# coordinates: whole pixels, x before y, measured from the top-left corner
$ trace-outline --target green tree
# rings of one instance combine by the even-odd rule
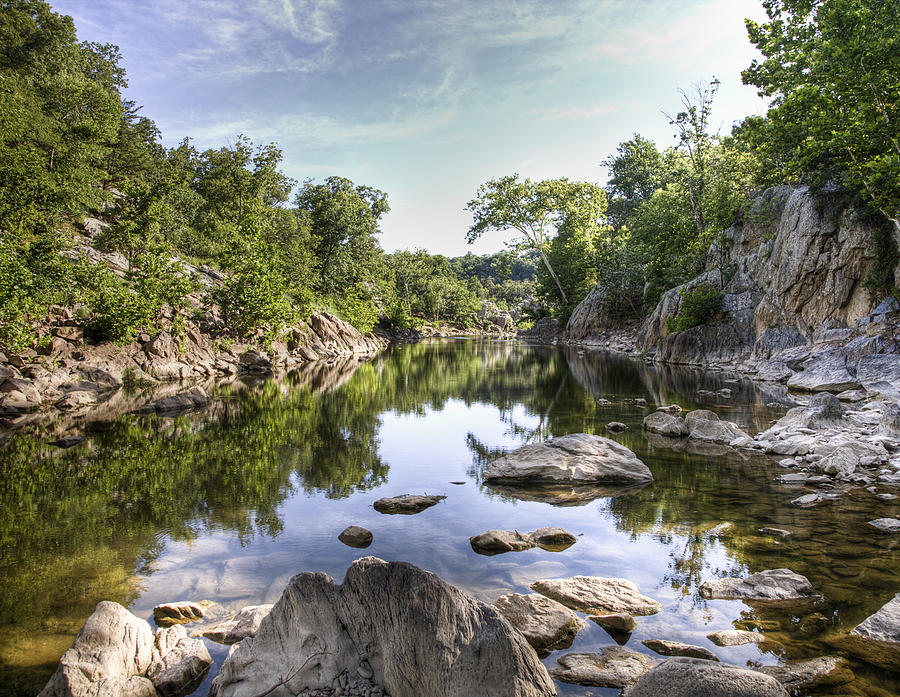
[[[767,137],[779,152],[784,177],[809,178],[816,187],[830,180],[841,181],[857,191],[900,232],[900,39],[900,9],[894,0],[763,0],[770,21],[761,24],[748,20],[747,27],[751,43],[763,54],[763,60],[756,60],[742,74],[745,83],[757,86],[761,96],[772,98],[765,129]]]
[[[666,167],[665,158],[653,141],[644,138],[636,133],[631,140],[620,143],[617,147],[616,154],[608,158],[601,163],[609,172],[606,189],[609,197],[609,215],[611,224],[617,229],[623,227],[639,205],[650,198],[655,190],[667,183],[671,173]]]

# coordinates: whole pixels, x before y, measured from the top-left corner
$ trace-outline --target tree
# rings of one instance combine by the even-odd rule
[[[467,234],[467,241],[471,243],[489,231],[516,230],[522,237],[513,243],[520,249],[532,249],[538,253],[558,292],[563,305],[569,302],[566,292],[547,254],[553,234],[565,219],[571,218],[574,224],[580,225],[591,234],[600,227],[606,212],[606,196],[604,190],[596,184],[581,182],[572,182],[565,178],[533,182],[529,179],[520,180],[517,173],[486,182],[479,187],[476,197],[467,203],[466,210],[472,212],[474,220]]]
[[[620,143],[617,147],[616,154],[608,158],[601,163],[609,172],[606,189],[610,198],[609,205],[611,222],[616,229],[623,227],[639,205],[650,198],[656,190],[666,183],[671,173],[666,168],[663,154],[658,149],[655,143],[636,133],[631,140]]]
[[[770,21],[762,24],[747,20],[749,40],[764,55],[741,74],[745,83],[757,86],[761,96],[772,98],[765,132],[783,154],[784,175],[797,178],[810,177],[816,187],[830,180],[841,181],[859,193],[900,232],[900,41],[900,10],[896,1],[874,0],[763,0]]]

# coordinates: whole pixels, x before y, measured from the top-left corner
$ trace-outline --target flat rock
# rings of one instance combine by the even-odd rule
[[[662,411],[657,411],[644,418],[643,423],[644,430],[665,436],[674,437],[680,437],[688,435],[690,430],[684,420],[679,416]]]
[[[650,470],[631,450],[607,438],[582,433],[562,436],[540,443],[526,445],[491,462],[485,470],[484,480],[491,483],[510,484],[539,483],[559,483],[611,485],[642,484],[653,480]]]
[[[546,579],[533,582],[530,586],[535,591],[553,599],[572,609],[591,614],[623,612],[633,615],[642,616],[655,614],[662,609],[661,603],[641,594],[637,586],[626,579],[583,576],[575,576],[567,579]]]
[[[420,513],[426,509],[435,505],[446,498],[446,496],[440,495],[413,495],[407,494],[395,497],[387,497],[376,500],[373,506],[376,511],[385,514],[397,514],[408,515]]]
[[[514,593],[502,596],[495,601],[494,606],[511,624],[523,634],[530,645],[539,653],[568,648],[572,643],[576,634],[585,627],[585,623],[573,612],[558,602],[539,594],[518,594]]]
[[[830,656],[825,656],[810,660],[783,665],[769,666],[764,666],[754,669],[760,672],[775,678],[789,691],[794,694],[798,691],[816,690],[821,688],[839,686],[853,681],[855,677],[846,660],[841,658]]]
[[[900,519],[894,518],[880,518],[868,522],[868,525],[880,531],[888,533],[900,533]]]
[[[787,569],[775,569],[758,572],[742,579],[736,578],[723,578],[704,582],[699,589],[702,597],[708,598],[785,601],[814,598],[817,594],[808,579]]]
[[[393,697],[419,697],[423,695],[505,697],[550,697],[556,694],[553,682],[524,636],[505,620],[499,612],[413,565],[367,557],[353,562],[340,586],[325,574],[301,573],[293,578],[255,635],[235,645],[212,684],[210,697],[251,697],[268,693],[288,670],[292,671],[291,692],[296,695],[306,689],[334,693],[331,686],[343,674],[365,676]]]
[[[234,644],[256,634],[262,621],[272,610],[273,604],[264,604],[244,607],[232,617],[223,622],[199,630],[199,635],[218,643],[229,645]]]
[[[900,592],[880,609],[857,626],[846,636],[836,640],[835,644],[850,651],[863,660],[877,666],[896,671],[900,665]]]
[[[351,525],[346,528],[338,535],[338,539],[345,544],[351,547],[358,548],[366,548],[371,545],[373,538],[373,534],[368,530],[359,526]]]
[[[712,442],[727,445],[737,439],[750,438],[749,434],[745,433],[733,423],[721,420],[718,415],[709,410],[695,410],[688,413],[685,418],[685,423],[689,430],[688,436],[692,439]]]
[[[707,638],[718,646],[737,646],[754,643],[759,644],[767,641],[765,636],[761,633],[744,630],[733,630],[722,630],[708,634]]]
[[[538,547],[548,551],[561,551],[569,547],[576,542],[577,538],[571,533],[561,528],[555,527],[545,527],[533,532],[524,534],[517,531],[489,530],[469,539],[472,549],[477,553],[490,556],[511,551],[523,551]]]
[[[558,660],[559,667],[552,670],[551,675],[558,680],[579,685],[618,688],[623,688],[636,682],[640,677],[654,666],[655,661],[649,656],[616,646],[603,647],[598,653],[572,653],[561,656]]]
[[[657,653],[664,656],[677,656],[688,657],[707,660],[718,661],[720,660],[713,652],[706,648],[682,643],[675,641],[655,639],[642,640],[643,645]]]
[[[803,370],[794,374],[788,378],[787,384],[790,389],[814,392],[822,391],[839,392],[861,388],[860,382],[849,373],[845,358],[838,354],[833,354],[814,362]]]
[[[588,615],[588,619],[594,622],[608,631],[630,634],[636,629],[637,623],[634,618],[630,614],[622,612],[617,612],[613,613],[605,613]]]
[[[667,660],[643,675],[638,682],[625,692],[625,697],[727,697],[789,697],[788,692],[776,679],[761,673],[717,662],[694,658],[676,657]]]

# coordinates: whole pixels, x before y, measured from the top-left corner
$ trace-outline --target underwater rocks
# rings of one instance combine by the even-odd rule
[[[616,646],[603,647],[598,653],[572,653],[561,656],[557,661],[560,667],[552,670],[551,675],[558,680],[579,685],[615,688],[623,688],[634,683],[655,665],[655,660],[647,655]]]

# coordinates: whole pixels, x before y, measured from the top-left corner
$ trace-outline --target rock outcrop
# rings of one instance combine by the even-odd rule
[[[848,650],[866,662],[896,672],[900,666],[900,592],[874,614],[855,627],[847,636],[837,639],[834,643],[840,647]]]
[[[303,573],[294,577],[255,635],[236,645],[213,682],[210,697],[249,697],[266,693],[283,679],[293,695],[305,689],[331,689],[341,674],[364,675],[391,697],[417,697],[423,695],[506,697],[549,697],[556,694],[553,683],[528,642],[496,610],[477,601],[429,573],[402,562],[386,562],[369,556],[352,563],[341,586],[325,574]]]

